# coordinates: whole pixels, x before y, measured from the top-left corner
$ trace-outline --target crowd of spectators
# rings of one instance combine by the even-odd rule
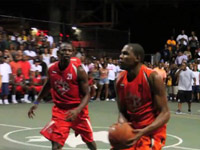
[[[46,72],[49,65],[58,60],[57,53],[62,39],[57,42],[54,42],[54,38],[41,32],[40,35],[33,35],[24,31],[21,33],[14,32],[12,36],[7,34],[1,26],[0,29],[0,60],[1,90],[1,95],[0,104],[19,103],[30,103],[35,100],[42,87],[46,77]],[[151,62],[145,62],[146,65],[159,73],[162,77],[165,84],[169,100],[176,101],[178,88],[178,79],[176,74],[183,61],[188,63],[188,69],[191,69],[194,73],[197,81],[195,86],[199,86],[200,54],[199,41],[193,30],[189,39],[184,30],[182,30],[181,34],[177,36],[176,41],[172,35],[164,45],[164,49],[157,51],[154,55],[153,63]],[[118,59],[113,59],[111,56],[99,58],[92,56],[87,56],[82,47],[81,49],[76,52],[75,56],[80,58],[83,67],[88,75],[88,79],[90,87],[91,101],[99,101],[103,100],[108,101],[115,101],[116,94],[114,88],[114,81],[121,70],[118,64]],[[199,101],[200,97],[200,91],[199,88],[193,90],[193,100]]]

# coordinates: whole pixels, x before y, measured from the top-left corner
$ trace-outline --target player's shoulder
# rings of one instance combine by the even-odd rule
[[[143,64],[141,68],[145,74],[145,76],[146,74],[148,78],[149,77],[153,75],[153,74],[157,72],[155,70],[144,65]]]
[[[123,79],[125,76],[126,78],[127,71],[124,70],[120,72],[118,76],[116,81],[117,83]]]
[[[53,63],[48,66],[48,70],[55,70],[58,63],[58,61],[57,61]]]

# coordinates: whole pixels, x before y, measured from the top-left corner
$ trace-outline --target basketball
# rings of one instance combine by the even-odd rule
[[[133,128],[128,124],[130,123],[127,122],[123,123],[116,123],[111,126],[110,125],[108,136],[109,141],[111,145],[115,148],[124,147],[127,143],[128,145],[128,141],[133,138],[135,134],[133,132]]]

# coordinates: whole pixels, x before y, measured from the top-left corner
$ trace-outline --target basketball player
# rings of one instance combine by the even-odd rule
[[[75,132],[76,137],[79,133],[81,135],[82,139],[86,144],[90,150],[96,150],[96,145],[93,139],[93,134],[88,113],[89,90],[88,83],[88,79],[84,69],[80,66],[77,67],[70,62],[70,59],[74,51],[72,45],[69,43],[62,43],[59,50],[59,61],[51,65],[48,70],[48,77],[46,82],[42,90],[38,96],[34,104],[30,109],[28,113],[29,118],[33,118],[34,112],[37,108],[40,101],[44,97],[49,93],[51,88],[52,99],[53,98],[54,105],[52,109],[52,118],[50,122],[42,129],[40,133],[52,142],[52,150],[60,150],[62,149],[69,134],[71,127]]]
[[[121,51],[120,60],[120,67],[125,70],[120,73],[117,79],[116,84],[116,88],[118,95],[118,106],[120,112],[119,117],[119,122],[130,122],[133,129],[134,127],[135,137],[129,141],[125,147],[121,147],[113,148],[113,150],[118,150],[122,149],[131,150],[161,150],[165,144],[166,138],[166,124],[170,118],[170,114],[169,109],[167,104],[167,100],[166,96],[165,89],[162,78],[154,71],[144,66],[142,62],[144,58],[144,50],[142,46],[138,44],[130,44],[125,45]]]

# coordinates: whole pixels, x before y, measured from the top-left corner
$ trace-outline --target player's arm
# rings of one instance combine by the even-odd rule
[[[115,86],[116,99],[119,112],[118,121],[120,123],[127,122],[128,119],[127,114],[126,108],[125,105],[124,105],[121,103],[118,95],[116,83],[118,81],[115,81],[115,83],[114,88]]]
[[[71,110],[66,113],[67,117],[66,115],[66,121],[71,121],[75,120],[77,116],[88,103],[89,101],[89,92],[88,77],[86,73],[82,67],[80,65],[77,69],[77,75],[79,86],[79,90],[82,97],[81,96],[81,101],[79,105],[75,109]]]
[[[90,96],[89,92],[88,77],[88,76],[85,71],[81,66],[79,66],[77,71],[78,77],[79,87],[80,93],[82,96],[81,102],[79,106],[78,107],[78,108],[80,111],[88,104],[89,100],[89,96]]]
[[[145,128],[143,130],[143,135],[144,135],[157,129],[167,123],[170,117],[170,113],[167,102],[167,98],[164,85],[162,80],[160,76],[155,72],[153,72],[150,76],[149,78],[150,86],[152,89],[152,96],[153,102],[155,106],[157,112],[159,112],[159,114],[156,118],[154,122]]]
[[[48,95],[49,94],[49,90],[51,89],[49,76],[48,76],[45,82],[41,91],[38,96],[38,98],[34,101],[34,105],[30,108],[28,112],[28,117],[30,118],[34,118],[32,117],[36,115],[35,114],[34,112],[37,108],[39,103],[40,103],[41,99]]]

